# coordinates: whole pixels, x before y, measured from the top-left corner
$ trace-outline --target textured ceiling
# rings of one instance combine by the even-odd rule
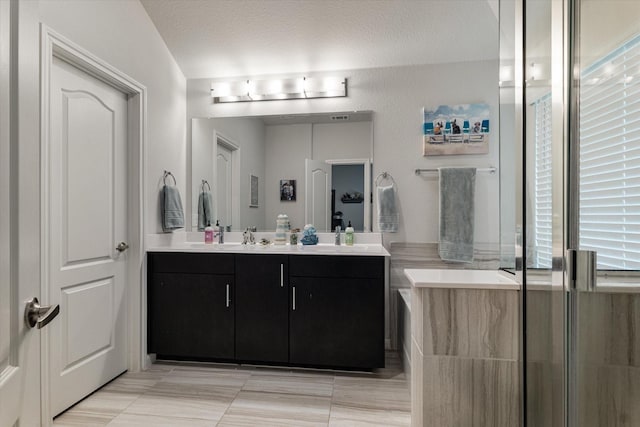
[[[494,59],[498,58],[498,43],[497,0],[140,0],[187,78],[225,77],[306,72]]]

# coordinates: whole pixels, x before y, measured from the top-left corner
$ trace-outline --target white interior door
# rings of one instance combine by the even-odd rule
[[[39,284],[35,281],[25,280],[17,274],[25,263],[30,263],[31,270],[37,269],[37,258],[21,259],[17,256],[23,249],[18,247],[19,234],[17,194],[18,187],[16,158],[15,153],[23,137],[14,131],[20,124],[20,118],[13,102],[18,97],[19,87],[10,80],[10,69],[16,70],[16,64],[12,64],[10,49],[18,44],[11,36],[10,26],[17,22],[10,22],[11,8],[19,6],[17,2],[0,1],[0,426],[20,426],[40,425],[40,336],[37,329],[29,329],[23,320],[25,301],[39,294]],[[29,106],[28,98],[21,101]],[[21,242],[22,247],[27,246],[27,242]]]
[[[48,270],[47,285],[50,302],[61,306],[60,320],[51,325],[48,336],[51,414],[56,415],[126,370],[126,308],[124,296],[126,273],[126,247],[117,250],[118,243],[127,241],[126,215],[127,181],[126,147],[127,143],[127,96],[120,91],[67,62],[54,57],[51,68],[50,99],[50,124],[48,169],[49,202],[45,212],[48,226],[47,260]]]
[[[331,231],[331,165],[323,161],[305,159],[305,224],[309,223],[314,225],[318,232],[324,232]]]
[[[220,221],[220,225],[224,226],[232,224],[232,199],[231,201],[233,179],[232,168],[233,170],[232,157],[232,151],[218,140],[217,144],[216,165],[216,207],[215,212],[217,216],[214,218]]]

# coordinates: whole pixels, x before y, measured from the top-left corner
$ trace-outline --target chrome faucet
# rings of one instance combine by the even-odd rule
[[[214,238],[216,237],[218,238],[218,242],[219,244],[223,244],[224,242],[224,226],[220,225],[219,222],[220,221],[216,221],[217,230],[218,231],[214,232]]]
[[[341,245],[341,238],[340,234],[341,230],[341,226],[336,226],[335,231],[335,245]]]
[[[251,244],[251,245],[255,244],[255,237],[253,233],[255,231],[255,227],[247,227],[243,233],[243,240],[242,244]]]

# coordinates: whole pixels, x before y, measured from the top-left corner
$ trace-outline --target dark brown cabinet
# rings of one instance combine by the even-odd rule
[[[159,358],[176,359],[213,360],[235,360],[234,339],[235,306],[234,297],[234,257],[229,254],[202,254],[158,253],[149,255],[148,264],[149,271],[148,302],[148,352],[157,354]]]
[[[288,255],[255,255],[237,254],[235,259],[236,265],[236,330],[235,334],[236,352],[236,359],[240,361],[274,363],[288,363],[289,330],[288,309],[289,304],[288,281]]]
[[[307,366],[344,367],[369,369],[384,366],[384,258],[346,256],[342,257],[304,256],[291,259],[290,278],[292,305],[289,321],[289,329],[290,363]]]
[[[193,360],[213,360],[320,367],[371,369],[384,366],[384,257],[315,255],[170,253],[148,253],[148,334],[149,352],[165,358]]]

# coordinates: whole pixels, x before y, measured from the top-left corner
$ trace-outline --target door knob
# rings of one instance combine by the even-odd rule
[[[129,245],[125,242],[121,242],[116,246],[116,250],[119,252],[123,252],[126,251],[129,247]]]
[[[37,328],[40,329],[49,323],[58,315],[60,310],[59,305],[51,306],[41,306],[37,298],[35,297],[26,304],[25,313],[25,323],[31,328],[37,325]]]

